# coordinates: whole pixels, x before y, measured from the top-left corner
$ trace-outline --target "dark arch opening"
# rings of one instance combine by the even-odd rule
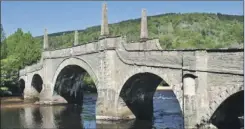
[[[22,78],[21,80],[20,78],[19,83],[20,94],[23,95],[25,87],[25,82]]]
[[[38,92],[40,93],[42,89],[43,81],[40,75],[36,74],[33,76],[32,83],[31,82],[32,85],[37,91]]]
[[[64,67],[58,75],[58,77],[57,77],[54,89],[54,94],[57,94],[64,98],[68,103],[83,105],[83,101],[86,100],[84,101],[88,100],[83,98],[86,91],[94,93],[97,93],[97,89],[96,88],[94,82],[87,72],[84,69],[79,66],[75,65],[69,65],[65,67]],[[97,98],[97,94],[96,94],[95,98]],[[97,99],[94,100],[95,103]],[[93,95],[92,98],[94,97]]]
[[[194,79],[198,77],[192,74],[185,74],[182,79],[189,77],[189,78],[193,78]]]
[[[221,129],[239,129],[242,127],[244,127],[243,122],[243,118],[241,121],[240,117],[244,118],[244,90],[242,90],[232,95],[225,100],[220,105],[216,110],[210,119],[210,122],[218,128]]]
[[[120,97],[121,97],[128,107],[136,117],[137,120],[145,120],[150,121],[154,120],[155,116],[155,107],[153,106],[153,97],[156,95],[155,92],[159,84],[164,84],[164,86],[168,85],[169,86],[163,79],[156,75],[151,73],[140,73],[134,75],[127,80],[122,89],[120,93]],[[169,113],[166,112],[161,110],[157,110],[158,114],[162,117],[161,118]],[[170,92],[172,93],[163,93],[163,95],[170,94],[173,96],[167,98],[175,97],[175,100],[177,100],[176,97],[172,91]],[[181,112],[179,102],[178,104],[178,111]],[[158,100],[162,99],[160,95]],[[155,99],[154,98],[154,102],[155,104],[155,100],[157,101],[157,99]]]

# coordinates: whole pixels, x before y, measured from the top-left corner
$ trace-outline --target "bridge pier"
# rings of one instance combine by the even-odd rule
[[[37,99],[39,96],[39,94],[34,87],[30,86],[29,85],[26,89],[25,87],[24,94],[24,99],[28,100]]]
[[[115,90],[111,89],[99,89],[98,91],[97,89],[98,96],[96,104],[96,119],[103,120],[112,120],[129,119],[134,119],[135,117],[134,115],[126,105],[121,98],[118,98],[119,95]]]
[[[45,102],[43,101],[48,101],[49,102],[53,100],[52,96],[53,96],[52,88],[51,85],[47,84],[44,84],[43,87],[44,88],[40,94],[40,101]]]

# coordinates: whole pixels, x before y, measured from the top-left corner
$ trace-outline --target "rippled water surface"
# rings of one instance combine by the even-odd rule
[[[14,128],[92,128],[103,129],[107,128],[128,129],[153,129],[151,128],[164,129],[166,128],[171,129],[183,129],[183,121],[178,101],[176,99],[172,91],[156,91],[154,98],[154,120],[152,121],[133,120],[127,121],[116,121],[112,122],[108,121],[101,121],[95,120],[95,111],[96,95],[92,94],[87,94],[85,95],[83,108],[75,105],[69,105],[43,106],[32,106],[5,108],[1,108],[1,129]]]

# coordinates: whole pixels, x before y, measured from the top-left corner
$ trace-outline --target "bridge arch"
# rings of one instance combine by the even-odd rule
[[[140,66],[134,67],[133,65],[133,70],[129,71],[120,83],[119,93],[122,89],[124,84],[125,84],[127,80],[133,76],[140,73],[150,73],[158,76],[168,84],[173,91],[180,105],[181,111],[183,111],[183,98],[182,81],[181,83],[182,76],[179,78],[177,78],[173,76],[168,75],[167,72],[162,71],[161,69],[148,67]]]
[[[132,73],[123,80],[125,80],[121,88],[119,97],[121,97],[128,107],[136,117],[136,118],[141,119],[152,119],[153,115],[153,97],[156,90],[159,84],[162,82],[166,84],[172,88],[175,95],[178,101],[180,101],[177,96],[175,91],[174,90],[174,86],[172,86],[172,83],[169,83],[170,80],[166,74],[162,74],[154,71],[149,71],[145,69],[139,72],[133,72],[133,75]],[[179,102],[179,107],[182,113],[181,105],[181,102]]]
[[[31,86],[33,86],[36,90],[39,94],[42,90],[43,88],[43,81],[42,77],[38,74],[34,74],[32,78]]]
[[[24,93],[25,85],[25,80],[21,78],[20,80],[19,78],[19,83],[20,93],[23,94]]]
[[[119,90],[120,91],[122,90],[123,86],[126,82],[128,80],[133,76],[137,74],[150,73],[160,77],[163,80],[174,90],[175,90],[175,87],[179,87],[175,84],[174,83],[176,82],[176,78],[175,80],[172,79],[175,79],[169,76],[165,73],[161,72],[162,71],[156,68],[152,68],[148,67],[137,66],[139,67],[131,68],[134,70],[129,71],[120,83],[121,86]]]
[[[243,86],[240,87],[236,88],[230,88],[234,90],[231,91],[227,90],[224,92],[226,93],[225,95],[223,91],[223,98],[221,94],[221,96],[220,103],[216,104],[219,105],[215,107],[217,107],[213,112],[212,110],[211,116],[209,120],[209,122],[217,127],[217,128],[222,129],[231,129],[229,128],[239,129],[244,126],[240,123],[239,117],[244,117],[244,89],[242,88]],[[221,93],[222,95],[222,92]],[[224,97],[225,96],[227,97]],[[243,119],[242,120],[243,122]]]
[[[59,65],[55,72],[54,76],[52,80],[53,88],[55,84],[58,76],[61,71],[67,66],[71,65],[75,65],[81,67],[83,69],[90,75],[94,82],[97,87],[98,81],[98,79],[95,73],[92,68],[87,62],[82,59],[73,57],[74,58],[68,58],[63,60]]]
[[[81,105],[83,104],[83,94],[86,87],[88,83],[84,83],[84,79],[87,78],[88,80],[87,76],[89,76],[93,79],[92,80],[88,79],[94,83],[90,83],[97,88],[97,82],[98,84],[97,78],[93,70],[92,69],[84,60],[76,58],[68,58],[70,59],[66,59],[60,63],[60,64],[55,73],[55,75],[53,79],[53,86],[54,94],[57,94],[64,98],[68,103],[73,103]]]

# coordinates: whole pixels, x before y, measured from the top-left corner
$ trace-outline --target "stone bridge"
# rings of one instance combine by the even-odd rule
[[[202,49],[168,50],[163,50],[160,45],[158,39],[149,39],[148,36],[146,11],[144,9],[142,12],[140,41],[135,43],[126,43],[126,37],[110,37],[109,34],[106,5],[103,4],[101,32],[101,37],[96,41],[86,44],[78,45],[78,31],[75,32],[75,38],[73,47],[56,50],[48,50],[49,46],[47,31],[45,28],[44,41],[44,48],[41,59],[38,63],[31,66],[27,66],[19,72],[20,85],[24,88],[24,98],[31,98],[35,96],[39,97],[41,101],[50,101],[54,93],[56,85],[61,85],[57,80],[65,77],[69,75],[74,75],[76,80],[85,71],[91,76],[96,86],[98,95],[96,106],[96,119],[131,119],[135,118],[142,119],[151,119],[153,114],[153,95],[160,82],[163,82],[171,88],[177,99],[184,118],[185,128],[197,128],[198,125],[202,125],[209,122],[209,126],[214,125],[219,128],[220,123],[224,124],[227,123],[228,118],[237,121],[237,117],[243,115],[243,75],[244,77],[243,68],[243,49]],[[73,79],[67,86],[74,86],[77,81]],[[61,94],[65,99],[67,95]],[[63,83],[64,87],[67,84]]]

